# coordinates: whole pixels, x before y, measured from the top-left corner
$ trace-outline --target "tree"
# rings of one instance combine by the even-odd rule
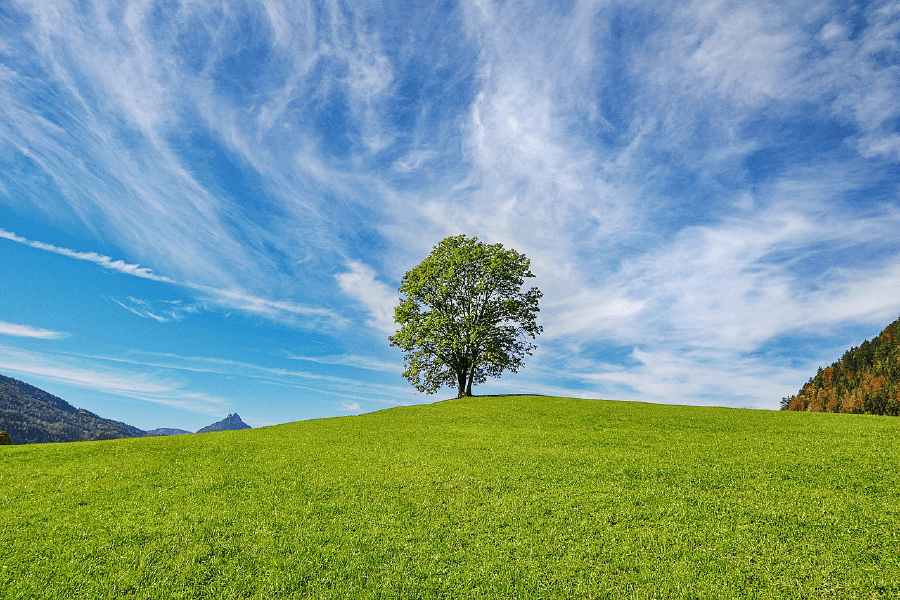
[[[536,322],[541,292],[535,287],[522,291],[525,278],[532,278],[529,259],[512,249],[507,250],[500,244],[487,245],[475,238],[460,235],[443,239],[422,262],[404,275],[399,290],[404,297],[395,309],[394,321],[401,327],[388,340],[403,351],[406,369],[403,374],[419,391],[431,394],[444,386],[457,386],[458,397],[471,395],[473,384],[484,382],[488,376],[498,377],[506,370],[515,373],[524,365],[524,355],[531,355],[536,346],[530,343],[543,330]]]
[[[0,430],[0,445],[12,445],[12,441],[10,435],[4,430]]]

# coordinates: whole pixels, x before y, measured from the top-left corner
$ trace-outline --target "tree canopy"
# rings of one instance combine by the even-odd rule
[[[533,277],[528,258],[512,249],[506,249],[500,244],[487,245],[474,237],[460,235],[443,239],[422,262],[404,275],[399,290],[403,296],[393,318],[400,327],[388,340],[403,351],[406,369],[403,375],[421,392],[434,393],[444,386],[456,386],[460,397],[471,394],[473,384],[482,383],[489,377],[499,377],[504,371],[517,372],[524,365],[524,358],[537,347],[530,342],[543,330],[536,322],[541,293],[535,286],[523,292],[524,279]]]
[[[840,359],[824,369],[820,367],[816,375],[807,382],[796,395],[782,399],[781,408],[788,410],[827,412],[844,412],[900,416],[900,319],[896,319],[870,342],[866,340],[860,346],[851,348]]]

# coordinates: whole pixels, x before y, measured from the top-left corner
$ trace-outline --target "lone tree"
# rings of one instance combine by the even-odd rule
[[[536,322],[541,292],[535,287],[522,291],[525,278],[532,278],[529,259],[512,249],[507,250],[500,244],[488,245],[473,238],[459,235],[442,240],[420,264],[405,274],[399,290],[404,296],[395,310],[394,320],[401,328],[388,340],[403,351],[406,369],[403,374],[420,392],[435,393],[443,386],[457,386],[458,397],[471,396],[473,383],[483,383],[488,376],[498,377],[506,370],[516,373],[524,364],[523,359],[537,347],[530,342],[543,330]]]

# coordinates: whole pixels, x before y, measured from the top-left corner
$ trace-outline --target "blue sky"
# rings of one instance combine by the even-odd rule
[[[453,396],[420,396],[402,377],[402,356],[387,343],[400,278],[444,237],[462,233],[515,248],[529,256],[542,297],[540,346],[523,371],[479,386],[475,393],[517,392],[773,409],[823,366],[900,315],[900,2],[489,2],[277,2],[50,2],[13,0],[0,8],[0,373],[32,383],[86,409],[142,428],[177,427],[194,430],[236,411],[252,426],[364,412]]]

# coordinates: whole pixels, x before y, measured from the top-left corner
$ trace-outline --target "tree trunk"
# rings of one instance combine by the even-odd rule
[[[474,357],[473,358],[467,376],[466,396],[472,396],[472,385],[474,377],[474,373],[476,365],[476,361]]]
[[[467,376],[466,372],[464,368],[457,369],[458,389],[458,398],[463,398],[466,394],[466,384]]]

